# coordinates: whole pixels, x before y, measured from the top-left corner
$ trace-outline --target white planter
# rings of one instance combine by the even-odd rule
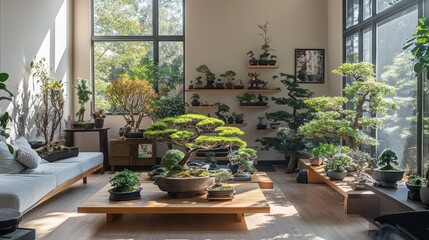
[[[421,202],[427,206],[429,206],[429,188],[426,186],[422,186],[420,189],[420,194]]]

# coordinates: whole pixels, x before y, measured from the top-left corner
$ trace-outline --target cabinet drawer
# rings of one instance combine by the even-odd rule
[[[129,157],[130,155],[130,147],[129,145],[121,144],[110,144],[109,149],[109,156],[116,157]]]
[[[152,158],[137,158],[136,161],[136,165],[141,166],[151,166],[156,165],[156,159]]]
[[[109,165],[124,165],[126,166],[131,165],[130,159],[129,158],[119,157],[109,157]]]

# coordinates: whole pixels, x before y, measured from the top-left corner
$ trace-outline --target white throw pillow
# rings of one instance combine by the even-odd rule
[[[12,174],[19,173],[26,169],[26,167],[16,160],[16,155],[17,149],[14,149],[14,153],[12,155],[9,151],[8,147],[5,142],[0,141],[0,173],[5,173]]]
[[[20,137],[11,144],[17,148],[18,148],[17,155],[16,159],[21,163],[27,167],[30,168],[37,168],[38,166],[42,161],[41,157],[37,154],[37,152],[33,150],[28,142],[25,138],[21,137]]]

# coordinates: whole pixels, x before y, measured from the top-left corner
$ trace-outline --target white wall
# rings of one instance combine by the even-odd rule
[[[332,70],[338,67],[342,63],[343,59],[343,37],[342,33],[343,29],[342,0],[328,0],[328,68],[328,80],[328,96],[342,96],[342,78],[332,73]]]
[[[50,65],[54,77],[62,80],[66,82],[65,87],[66,98],[69,99],[71,95],[70,84],[72,80],[72,64],[71,31],[72,27],[71,22],[71,17],[72,9],[70,0],[34,0],[30,1],[22,0],[0,0],[0,71],[9,73],[10,77],[7,83],[9,89],[16,94],[15,99],[15,106],[8,104],[7,109],[12,112],[15,123],[20,115],[26,119],[25,134],[29,139],[34,139],[36,131],[33,118],[36,109],[34,107],[35,93],[39,88],[35,82],[30,77],[30,64],[34,57],[38,59],[45,57]],[[71,101],[67,101],[65,112],[65,116],[70,115]],[[11,126],[12,139],[15,135],[17,126]]]

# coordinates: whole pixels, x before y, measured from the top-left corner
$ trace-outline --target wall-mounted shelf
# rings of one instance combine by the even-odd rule
[[[246,68],[251,69],[277,69],[280,67],[275,65],[273,65],[275,66],[271,65],[250,65]]]
[[[270,108],[270,106],[238,106],[242,109],[266,109]]]
[[[187,92],[196,92],[207,93],[211,93],[218,92],[216,93],[225,92],[236,92],[234,93],[243,92],[248,92],[267,93],[274,93],[281,92],[281,89],[279,88],[275,88],[277,89],[188,89],[184,91]]]
[[[247,123],[244,123],[240,124],[226,124],[223,126],[234,127],[238,127],[238,128],[247,126]]]
[[[207,106],[194,106],[190,105],[189,107],[191,108],[198,109],[213,109],[217,107],[215,105]]]
[[[275,131],[275,129],[269,128],[267,129],[256,129],[257,131],[264,132],[271,132]]]

